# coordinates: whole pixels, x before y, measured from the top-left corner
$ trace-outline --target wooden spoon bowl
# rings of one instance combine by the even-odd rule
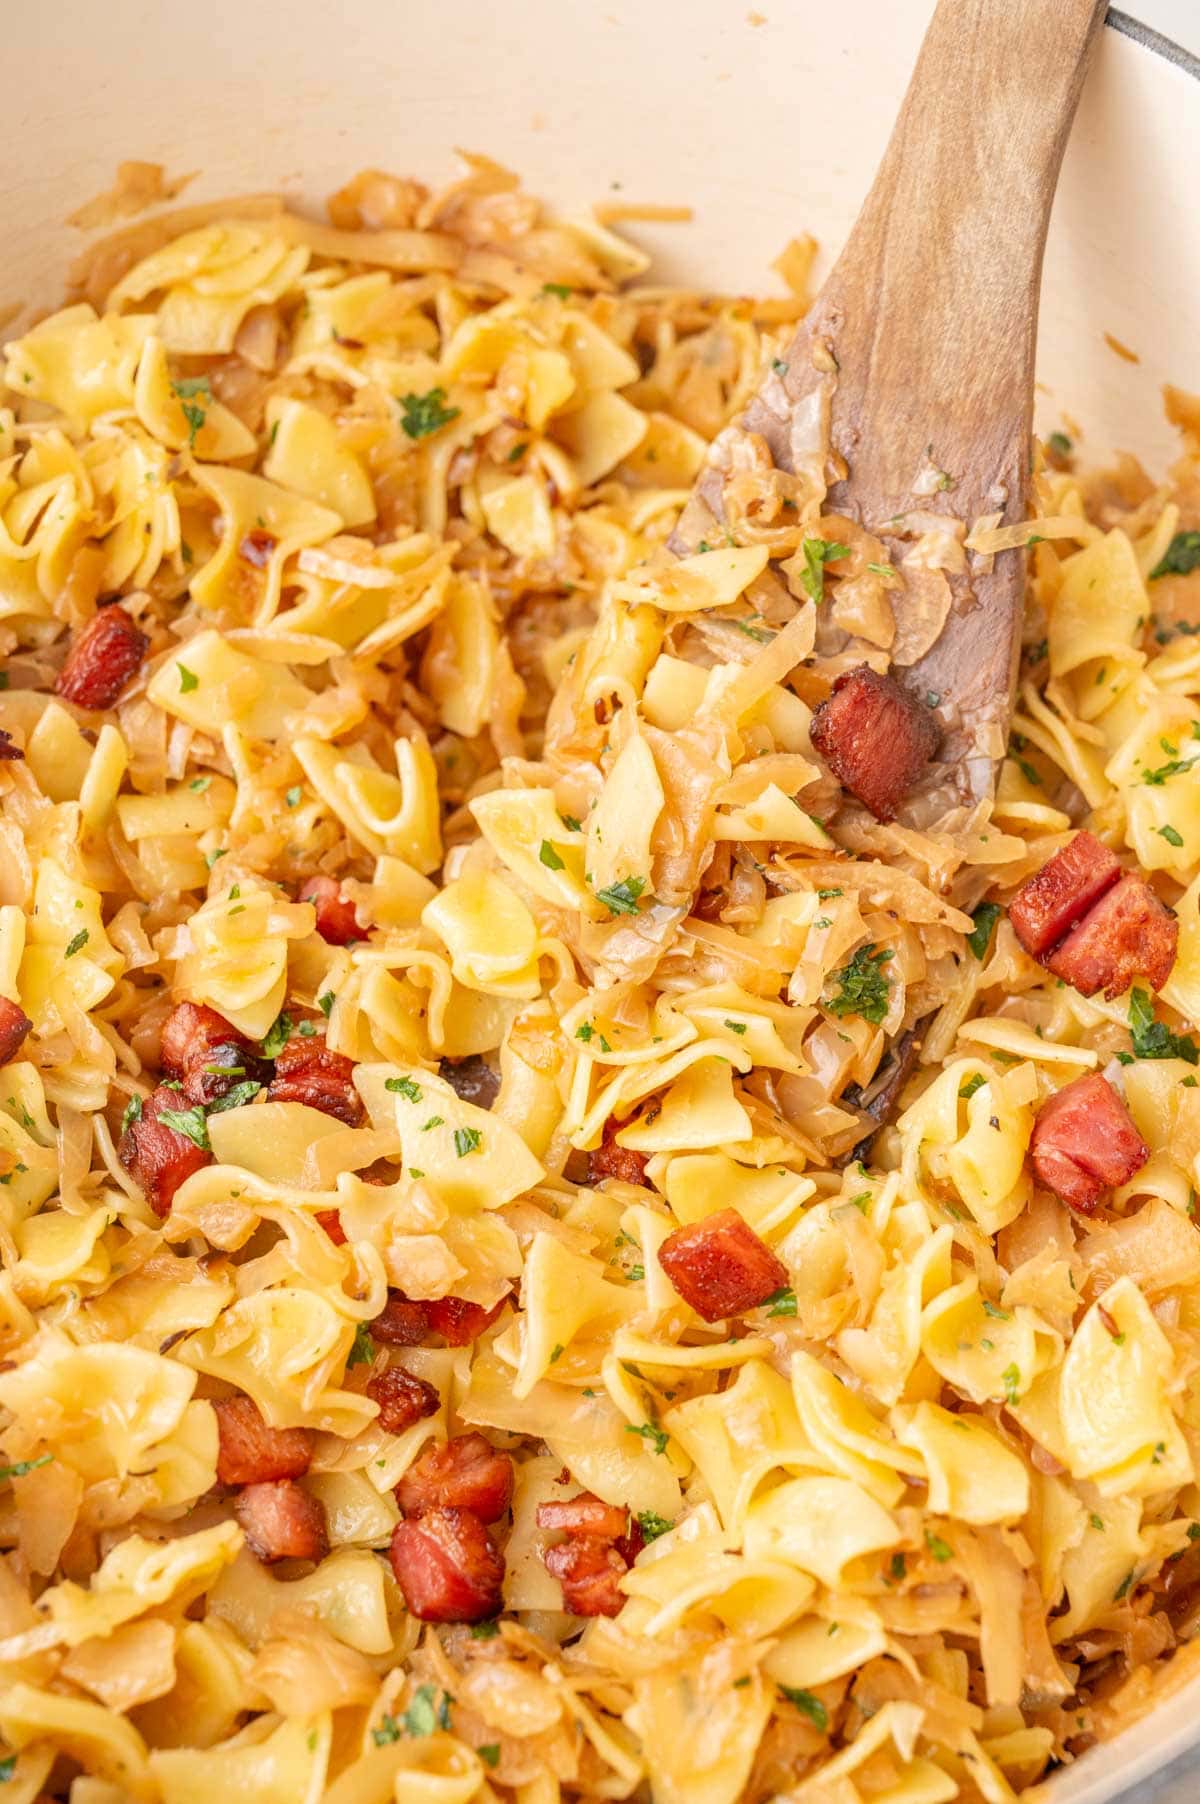
[[[833,448],[825,510],[858,521],[883,541],[902,587],[889,591],[897,626],[891,673],[936,714],[942,735],[939,755],[899,811],[908,824],[929,825],[952,808],[990,796],[1004,751],[1017,673],[1025,576],[1023,548],[984,557],[965,550],[960,567],[941,570],[946,593],[905,559],[933,517],[969,529],[982,515],[1017,524],[1028,517],[1036,327],[1043,252],[1056,181],[1091,48],[1106,9],[1104,0],[939,0],[880,169],[842,253],[806,319],[742,416],[716,439],[671,544],[682,553],[722,534],[726,485],[737,462],[765,445],[776,468],[793,472],[821,439]],[[872,648],[825,621],[817,645],[845,666]]]

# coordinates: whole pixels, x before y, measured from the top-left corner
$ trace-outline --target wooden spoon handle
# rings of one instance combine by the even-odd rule
[[[1026,473],[1012,464],[1024,454],[1030,428],[1040,274],[1051,204],[1092,41],[1106,12],[1105,0],[939,0],[893,133],[873,186],[822,297],[830,312],[848,309],[835,349],[840,363],[836,443],[853,467],[854,496],[863,518],[907,495],[913,476],[911,426],[934,443],[933,461],[957,480],[971,472],[1005,483],[1011,500],[1024,494]],[[862,446],[869,447],[867,465],[854,460]]]

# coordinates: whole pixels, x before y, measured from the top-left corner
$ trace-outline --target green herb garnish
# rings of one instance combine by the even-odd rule
[[[890,947],[877,952],[872,942],[858,949],[848,964],[833,972],[831,982],[838,987],[832,996],[822,999],[822,1006],[831,1014],[838,1017],[854,1015],[876,1025],[882,1024],[888,1010],[890,984],[882,967],[895,956]]]

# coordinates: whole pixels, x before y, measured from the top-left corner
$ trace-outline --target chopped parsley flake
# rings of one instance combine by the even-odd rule
[[[176,662],[179,675],[179,683],[180,693],[190,693],[198,687],[199,679],[196,674],[181,663]]]
[[[552,282],[543,283],[542,293],[555,296],[564,301],[570,298],[573,291],[569,285]]]
[[[298,806],[302,799],[302,787],[299,785],[295,785],[288,788],[285,794],[285,799],[286,805],[290,808],[294,808]]]
[[[813,537],[804,539],[801,550],[805,567],[801,573],[801,582],[806,592],[814,602],[819,603],[824,599],[824,565],[851,556],[850,547],[839,542],[832,542]]]
[[[171,390],[180,401],[182,414],[188,427],[188,447],[193,448],[199,431],[205,424],[208,408],[213,399],[210,382],[207,376],[172,379],[170,383]]]
[[[190,1140],[201,1150],[211,1150],[204,1109],[197,1105],[184,1110],[163,1109],[158,1113],[157,1120]]]
[[[261,1090],[262,1086],[260,1082],[253,1080],[247,1080],[232,1086],[223,1096],[214,1100],[208,1107],[208,1114],[222,1112],[245,1105]]]
[[[978,905],[972,912],[973,930],[967,937],[967,943],[974,957],[981,962],[985,958],[995,926],[1003,911],[997,903],[985,902]]]
[[[594,1026],[590,1023],[584,1021],[576,1031],[575,1037],[586,1044],[593,1038],[595,1031]]]
[[[482,1137],[480,1129],[465,1127],[454,1130],[454,1144],[457,1157],[462,1158],[479,1149]]]
[[[71,958],[81,951],[88,942],[89,938],[89,930],[83,929],[70,940],[65,949],[64,958]]]
[[[1195,758],[1183,760],[1174,757],[1161,766],[1154,769],[1144,768],[1141,774],[1143,784],[1151,786],[1162,786],[1171,778],[1189,770],[1199,761]]]
[[[1073,451],[1073,442],[1064,432],[1056,431],[1050,434],[1047,440],[1047,447],[1057,455],[1064,458],[1069,457]]]
[[[143,1107],[143,1102],[141,1096],[135,1095],[129,1099],[122,1116],[120,1127],[122,1135],[128,1130],[132,1124],[141,1118]]]
[[[959,1090],[959,1097],[964,1100],[968,1100],[985,1084],[986,1080],[980,1073],[974,1073]]]
[[[651,1510],[638,1512],[637,1520],[647,1544],[672,1530],[674,1524]]]
[[[1137,1058],[1154,1059],[1179,1058],[1194,1066],[1200,1060],[1200,1050],[1190,1037],[1176,1034],[1155,1017],[1153,1000],[1150,993],[1137,987],[1131,990],[1129,1008],[1129,1025],[1134,1054]]]
[[[356,1325],[353,1343],[346,1361],[348,1367],[371,1362],[374,1358],[376,1350],[367,1322],[360,1322]]]
[[[769,1317],[795,1317],[797,1313],[797,1301],[794,1290],[790,1287],[783,1286],[766,1298],[763,1305]]]
[[[391,1078],[385,1080],[385,1090],[403,1095],[410,1101],[416,1103],[422,1099],[422,1089],[409,1077]]]
[[[638,912],[637,903],[645,888],[646,879],[642,877],[628,877],[596,892],[598,898],[612,915],[633,915]]]
[[[410,393],[400,397],[401,426],[406,436],[414,441],[433,434],[459,416],[461,409],[445,407],[445,390],[438,385],[423,395]]]
[[[1150,581],[1168,575],[1186,575],[1200,567],[1200,531],[1190,530],[1177,533],[1171,540],[1163,557],[1150,573]]]
[[[857,1016],[875,1025],[881,1024],[888,1011],[890,985],[882,967],[895,956],[892,948],[876,952],[874,943],[870,942],[859,949],[848,964],[833,972],[831,980],[837,987],[835,993],[822,1001],[822,1006],[831,1014],[838,1017],[850,1015]]]
[[[1004,1387],[1006,1402],[1010,1405],[1015,1405],[1019,1400],[1019,1388],[1021,1380],[1019,1368],[1014,1364],[1009,1365],[1001,1374],[1001,1381]]]
[[[539,860],[542,865],[551,870],[557,871],[564,869],[564,862],[552,843],[548,840],[542,840],[539,852]]]
[[[479,1640],[488,1640],[496,1638],[499,1633],[499,1624],[497,1618],[490,1618],[472,1625],[470,1630],[471,1638]]]
[[[501,1752],[499,1744],[484,1744],[476,1750],[481,1760],[490,1768],[498,1767]]]
[[[55,1460],[53,1453],[48,1452],[36,1458],[18,1461],[8,1465],[0,1466],[0,1481],[24,1477],[35,1470],[45,1466]]]
[[[643,1438],[653,1444],[655,1452],[660,1455],[665,1455],[670,1438],[666,1432],[656,1427],[651,1423],[647,1422],[639,1425],[626,1425],[626,1432]]]
[[[262,1055],[268,1059],[275,1059],[291,1037],[293,1023],[290,1016],[285,1012],[281,1012],[261,1042]]]
[[[1179,848],[1183,846],[1184,842],[1182,837],[1174,826],[1168,823],[1155,830],[1173,847]]]
[[[333,991],[326,991],[317,998],[317,1005],[328,1020],[337,996]]]
[[[1004,1310],[987,1299],[983,1299],[982,1306],[986,1314],[994,1319],[1005,1321],[1012,1320],[1011,1312]]]
[[[926,1530],[925,1535],[926,1546],[936,1561],[943,1563],[953,1557],[953,1549],[946,1541],[931,1531]]]
[[[739,1036],[744,1036],[747,1031],[748,1024],[744,1022],[738,1022],[727,1018],[724,1022],[725,1026]]]
[[[811,1720],[816,1728],[822,1733],[826,1732],[828,1725],[828,1715],[825,1705],[811,1692],[802,1688],[796,1688],[780,1685],[779,1690],[781,1695]]]

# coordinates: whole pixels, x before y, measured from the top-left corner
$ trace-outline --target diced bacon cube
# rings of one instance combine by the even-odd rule
[[[369,1325],[373,1339],[386,1346],[418,1346],[424,1343],[430,1332],[427,1303],[410,1299],[397,1289],[389,1289],[386,1303],[383,1310]]]
[[[448,1296],[428,1301],[424,1306],[430,1330],[438,1334],[451,1346],[466,1346],[478,1340],[496,1320],[512,1299],[507,1295],[490,1309],[456,1297]]]
[[[411,1614],[422,1621],[474,1623],[497,1615],[501,1609],[505,1561],[484,1524],[468,1509],[452,1507],[428,1509],[419,1517],[400,1522],[393,1532],[389,1553],[393,1572]]]
[[[315,1212],[315,1219],[324,1230],[332,1242],[336,1245],[345,1245],[348,1237],[342,1225],[339,1211],[334,1209]]]
[[[1053,856],[1045,866],[1023,884],[1009,904],[1009,918],[1018,939],[1028,955],[1039,959],[1070,931],[1102,896],[1117,883],[1122,870],[1113,852],[1087,830],[1078,832],[1070,843]]]
[[[1088,1073],[1065,1086],[1043,1105],[1035,1123],[1030,1146],[1031,1161],[1038,1181],[1074,1209],[1084,1214],[1094,1213],[1103,1192],[1127,1183],[1149,1158],[1149,1151],[1114,1088],[1098,1073]]]
[[[610,1177],[632,1185],[644,1186],[648,1154],[618,1145],[615,1136],[627,1123],[611,1115],[604,1123],[601,1146],[588,1152],[587,1181],[590,1186]]]
[[[593,1538],[570,1539],[546,1549],[543,1558],[548,1571],[559,1580],[562,1587],[564,1610],[580,1616],[617,1616],[626,1601],[619,1584],[629,1569],[627,1562],[611,1543]]]
[[[330,1551],[324,1506],[292,1480],[248,1484],[234,1498],[234,1514],[244,1530],[250,1550],[264,1563],[290,1558],[318,1562]]]
[[[195,1172],[212,1162],[212,1152],[161,1118],[164,1112],[186,1114],[190,1106],[181,1092],[164,1085],[157,1088],[143,1104],[140,1115],[122,1134],[118,1148],[119,1157],[141,1188],[151,1206],[158,1215],[165,1216],[180,1185]]]
[[[32,1027],[32,1023],[18,1005],[0,996],[0,1067],[13,1061]]]
[[[312,1433],[304,1428],[272,1428],[266,1423],[254,1401],[246,1394],[215,1401],[219,1439],[217,1475],[220,1482],[227,1485],[244,1485],[302,1477],[308,1471],[312,1455]]]
[[[838,676],[830,695],[814,712],[810,729],[811,741],[839,782],[881,821],[893,820],[898,806],[932,759],[940,741],[940,730],[929,708],[917,700],[891,675],[880,675],[864,663]]]
[[[316,913],[316,931],[328,943],[342,947],[365,937],[364,931],[358,927],[354,904],[343,895],[337,881],[325,875],[316,875],[305,881],[299,892],[299,901],[313,903]]]
[[[427,1448],[401,1478],[395,1489],[396,1500],[406,1515],[417,1515],[434,1508],[463,1508],[485,1522],[495,1522],[507,1512],[513,1493],[514,1473],[512,1457],[495,1449],[480,1433],[470,1433]]]
[[[1123,994],[1136,979],[1142,979],[1157,992],[1169,978],[1175,960],[1179,931],[1178,922],[1139,875],[1126,874],[1043,961],[1049,970],[1088,997],[1102,988],[1110,1000]]]
[[[674,1232],[663,1243],[658,1252],[659,1262],[679,1295],[709,1323],[755,1308],[788,1283],[788,1270],[736,1211],[728,1207]]]
[[[175,1006],[163,1024],[160,1048],[160,1067],[169,1076],[182,1082],[184,1095],[191,1102],[208,1104],[227,1094],[236,1083],[249,1080],[265,1083],[270,1078],[270,1066],[262,1060],[252,1042],[213,1008],[186,1001]]]
[[[539,1505],[537,1511],[538,1528],[563,1532],[566,1536],[598,1538],[614,1542],[627,1533],[629,1522],[628,1512],[621,1507],[608,1504],[591,1492],[583,1492],[573,1499],[555,1500]]]
[[[388,1434],[401,1434],[420,1420],[436,1413],[440,1405],[440,1395],[434,1386],[399,1366],[390,1366],[369,1380],[365,1394],[379,1405],[379,1424]]]
[[[284,1045],[276,1057],[274,1075],[267,1092],[270,1101],[297,1101],[331,1115],[352,1127],[360,1126],[365,1118],[365,1108],[353,1081],[354,1066],[351,1060],[327,1048],[323,1035],[295,1036]]]
[[[99,610],[75,637],[55,685],[56,693],[83,709],[98,710],[110,708],[144,661],[150,641],[120,605],[111,605]]]

